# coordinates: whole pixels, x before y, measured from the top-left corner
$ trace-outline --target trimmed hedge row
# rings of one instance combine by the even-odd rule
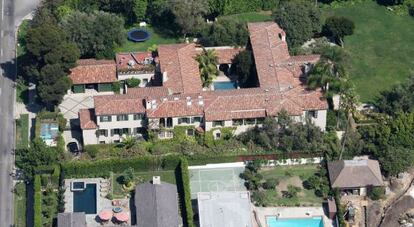
[[[41,203],[42,205],[41,194],[42,196],[41,187],[41,180],[40,175],[35,175],[33,187],[34,187],[34,227],[41,227],[43,226],[42,221],[42,210]]]
[[[64,178],[94,177],[109,177],[109,172],[120,173],[127,169],[131,167],[137,172],[142,171],[173,170],[179,165],[180,161],[180,157],[175,155],[169,155],[171,156],[160,157],[156,157],[146,156],[128,159],[112,159],[93,161],[73,162],[69,162],[61,164],[62,173],[64,174]]]
[[[193,212],[191,198],[191,193],[189,175],[188,167],[188,163],[186,159],[182,158],[180,162],[179,167],[177,171],[178,173],[176,177],[177,184],[177,188],[180,196],[180,203],[184,226],[190,227],[194,227],[195,226],[193,222]]]

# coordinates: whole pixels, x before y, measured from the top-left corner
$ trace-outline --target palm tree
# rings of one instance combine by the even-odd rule
[[[136,138],[135,138],[131,136],[128,136],[122,140],[118,145],[118,146],[127,149],[125,150],[129,150],[135,146],[137,142]]]
[[[203,52],[198,55],[195,58],[199,64],[199,68],[202,82],[203,83],[203,87],[209,87],[216,76],[218,76],[219,72],[219,71],[217,67],[218,61],[216,54],[214,50],[207,50],[203,48]]]

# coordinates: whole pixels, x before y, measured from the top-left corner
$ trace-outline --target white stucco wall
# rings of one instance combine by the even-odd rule
[[[87,145],[98,144],[98,140],[96,134],[96,129],[91,129],[93,130],[82,130],[83,142],[84,145]]]
[[[147,85],[142,82],[144,81],[142,80],[147,79],[149,83],[154,75],[154,73],[146,73],[128,74],[119,74],[118,72],[118,80],[123,81],[121,80],[126,80],[132,78],[140,79],[141,80],[140,87],[144,87]]]
[[[323,131],[327,130],[326,129],[327,110],[321,110],[317,111],[317,118],[311,118],[313,124],[319,127]]]

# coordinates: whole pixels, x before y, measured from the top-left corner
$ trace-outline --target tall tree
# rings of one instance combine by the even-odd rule
[[[197,29],[204,24],[203,14],[204,15],[207,13],[208,9],[207,3],[203,0],[170,0],[169,6],[171,11],[175,18],[175,23],[179,26],[181,33],[185,38],[189,34],[193,34],[197,32]]]
[[[203,35],[201,41],[204,46],[246,46],[248,39],[248,34],[247,27],[245,23],[237,20],[232,19],[228,19],[222,18],[215,22],[211,25],[207,25],[207,28],[203,30]]]
[[[281,2],[279,6],[273,13],[276,23],[283,29],[284,29],[287,35],[287,41],[291,47],[297,47],[301,45],[306,41],[310,39],[315,33],[319,33],[321,29],[321,14],[319,8],[315,7],[312,3],[308,1],[293,0],[291,1],[285,1]]]
[[[113,14],[100,11],[91,13],[85,13],[76,11],[63,19],[60,26],[68,31],[70,40],[77,44],[83,57],[101,57],[112,58],[111,54],[108,56],[104,56],[108,53],[113,53],[113,48],[124,43],[125,41],[125,32],[123,26],[124,24],[123,19]]]
[[[203,85],[203,87],[209,87],[212,83],[213,79],[218,76],[219,72],[217,68],[218,61],[217,56],[214,50],[209,50],[203,49],[202,53],[196,56],[196,59],[199,64],[199,68]]]
[[[328,18],[327,17],[325,24],[323,28],[323,32],[328,36],[329,36],[333,37],[343,48],[344,42],[343,40],[345,36],[347,36],[352,35],[354,31],[355,27],[354,22],[349,19],[345,17],[339,16],[333,16]]]
[[[71,86],[71,82],[59,64],[54,64],[52,65],[46,65],[41,69],[40,74],[39,81],[37,86],[37,90],[38,94],[42,101],[48,108],[52,110],[54,106],[59,104],[70,87]]]
[[[233,74],[237,75],[237,78],[239,86],[244,87],[253,87],[257,85],[257,74],[253,56],[252,51],[248,50],[243,50],[236,55],[232,61],[232,66],[231,70]]]

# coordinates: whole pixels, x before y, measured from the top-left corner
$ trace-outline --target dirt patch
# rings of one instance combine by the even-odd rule
[[[382,209],[382,204],[378,201],[373,201],[372,203],[371,201],[367,207],[367,214],[366,218],[367,226],[370,227],[376,227],[379,225],[381,217]]]
[[[387,213],[380,227],[398,227],[399,225],[398,221],[399,217],[407,211],[413,209],[414,207],[414,198],[410,196],[403,196],[399,201],[392,205],[392,206]]]
[[[292,185],[300,188],[303,189],[303,185],[302,181],[299,176],[294,176],[287,179],[280,181],[280,182],[276,188],[278,195],[282,195],[282,192],[287,190],[288,185]],[[300,192],[299,195],[302,195],[303,193],[304,192]]]

